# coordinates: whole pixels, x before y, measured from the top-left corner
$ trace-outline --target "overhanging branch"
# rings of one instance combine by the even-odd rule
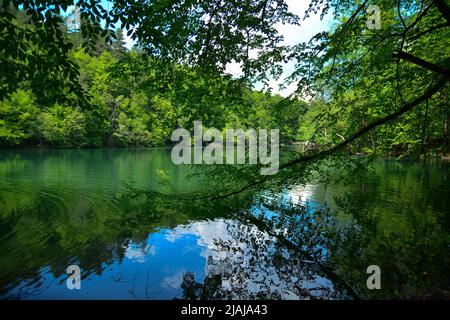
[[[405,60],[412,63],[434,72],[442,74],[447,77],[449,77],[450,75],[450,70],[444,67],[439,66],[412,55],[403,51],[399,52],[395,53],[394,52],[393,57]]]
[[[450,77],[442,77],[427,88],[423,94],[415,99],[405,104],[395,112],[372,122],[338,144],[330,148],[317,153],[303,156],[286,163],[280,166],[279,170],[283,170],[294,166],[301,163],[305,163],[331,155],[337,152],[367,133],[371,130],[397,118],[408,112],[421,103],[429,99],[446,85],[450,78]],[[224,194],[218,195],[217,194],[197,197],[189,197],[181,198],[184,200],[201,200],[206,199],[217,200],[226,198],[230,196],[238,194],[270,180],[274,178],[274,176],[263,176],[262,178],[257,179],[238,189]]]
[[[439,29],[449,27],[450,25],[450,23],[446,22],[444,23],[443,23],[436,25],[413,36],[408,38],[409,41],[413,41],[418,39],[423,36],[432,32]]]
[[[407,103],[402,107],[395,112],[383,118],[377,120],[364,127],[344,141],[340,143],[329,149],[322,151],[318,153],[296,159],[285,164],[280,166],[280,169],[284,169],[293,166],[302,162],[310,161],[317,158],[322,158],[326,156],[330,155],[338,151],[362,136],[371,130],[388,122],[397,118],[411,110],[418,105],[423,102],[430,98],[441,89],[443,88],[448,81],[450,77],[443,77],[434,84],[427,88],[424,94],[410,102]]]

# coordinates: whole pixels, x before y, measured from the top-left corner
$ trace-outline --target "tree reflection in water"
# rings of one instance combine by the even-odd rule
[[[182,280],[183,298],[188,299],[285,299],[336,298],[340,296],[334,287],[333,283],[323,275],[315,262],[302,257],[294,250],[286,248],[276,238],[261,230],[250,223],[245,224],[236,220],[219,220],[211,223],[225,225],[226,233],[217,234],[213,237],[202,238],[203,242],[207,241],[207,250],[206,275],[202,283],[195,281],[195,274],[188,272],[184,273]],[[213,227],[213,229],[220,230],[225,228]]]
[[[91,202],[80,196],[77,201],[63,201],[64,207],[57,201],[49,201],[46,193],[29,188],[29,193],[14,201],[0,193],[3,212],[0,216],[1,239],[0,294],[1,298],[117,298],[170,299],[174,298],[197,299],[249,299],[278,298],[282,299],[403,298],[450,298],[450,228],[448,166],[430,170],[429,178],[423,179],[421,168],[394,163],[380,169],[383,174],[355,182],[348,189],[330,190],[316,185],[312,195],[323,197],[330,191],[334,204],[320,207],[321,199],[310,199],[316,206],[308,206],[306,200],[290,202],[288,191],[270,195],[266,193],[244,193],[218,201],[181,201],[146,191],[128,188],[114,198],[114,207],[99,201]],[[85,282],[79,296],[69,296],[65,287],[66,267],[75,262],[82,268],[82,279],[94,283]],[[382,290],[367,290],[367,267],[373,264],[379,265],[382,272]],[[62,195],[55,192],[55,199],[73,195],[74,200],[78,195],[68,188]]]

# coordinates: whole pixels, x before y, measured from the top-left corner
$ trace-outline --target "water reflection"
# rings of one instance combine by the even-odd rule
[[[82,274],[82,290],[68,290],[65,285],[66,275],[57,275],[48,267],[41,269],[36,276],[22,281],[4,296],[5,298],[26,299],[74,299],[78,298],[89,299],[101,297],[105,299],[171,299],[175,298],[194,299],[254,299],[268,298],[299,299],[321,297],[333,298],[337,296],[332,281],[320,275],[320,271],[309,261],[295,258],[295,253],[278,245],[276,239],[250,225],[245,225],[235,220],[216,219],[211,221],[197,222],[171,229],[166,229],[153,233],[141,244],[127,238],[119,247],[109,247],[113,260],[103,263],[98,273]]]
[[[295,185],[280,194],[260,199],[253,194],[241,194],[219,202],[204,201],[182,202],[161,197],[147,190],[168,190],[164,180],[186,191],[209,187],[201,179],[185,180],[192,168],[171,166],[167,150],[113,151],[60,151],[41,154],[34,151],[1,153],[0,159],[0,297],[6,299],[323,299],[370,298],[448,298],[450,271],[450,190],[448,165],[441,162],[431,163],[425,177],[421,162],[378,161],[375,165],[376,174],[354,178],[351,185]],[[382,291],[369,291],[365,286],[367,265],[378,264],[382,270]],[[69,264],[79,264],[82,270],[82,290],[68,290],[65,283],[67,278],[66,269]]]

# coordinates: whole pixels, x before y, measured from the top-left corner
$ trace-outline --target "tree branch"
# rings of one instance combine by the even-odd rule
[[[351,136],[335,146],[317,153],[299,157],[296,159],[286,163],[280,166],[279,170],[283,170],[301,163],[309,162],[313,160],[320,159],[333,154],[342,149],[362,136],[371,130],[399,117],[408,112],[421,103],[429,99],[446,85],[450,78],[449,76],[441,78],[436,82],[428,87],[425,91],[424,94],[405,104],[395,112],[383,118],[374,121],[362,128]],[[182,200],[202,200],[206,199],[217,200],[226,198],[230,196],[238,194],[263,183],[274,177],[275,176],[263,176],[263,177],[252,182],[236,190],[220,195],[217,194],[204,196],[187,198],[182,198]]]
[[[412,41],[416,40],[421,37],[436,30],[450,26],[450,23],[445,22],[447,23],[442,23],[429,28],[429,29],[423,31],[407,39],[410,41]]]
[[[450,78],[450,77],[443,77],[434,84],[427,88],[423,95],[406,104],[395,112],[383,118],[377,120],[364,127],[341,143],[329,149],[322,151],[318,153],[296,159],[285,164],[280,166],[280,169],[284,169],[292,166],[302,162],[310,161],[314,159],[321,158],[332,154],[346,146],[365,134],[369,131],[377,127],[397,118],[402,115],[411,110],[418,105],[423,102],[430,98],[442,88],[443,88]]]
[[[450,75],[450,70],[444,67],[439,66],[412,55],[408,53],[401,51],[393,54],[394,57],[405,60],[412,63],[434,72],[442,74],[447,77],[449,77]]]

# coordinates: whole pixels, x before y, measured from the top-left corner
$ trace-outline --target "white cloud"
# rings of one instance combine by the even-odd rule
[[[301,20],[300,25],[294,25],[278,23],[276,26],[277,31],[282,35],[284,39],[282,43],[284,45],[292,46],[302,42],[308,42],[315,34],[329,29],[332,21],[332,15],[328,14],[324,16],[324,19],[320,20],[320,14],[310,16],[307,20]],[[273,93],[287,96],[294,92],[297,88],[297,83],[290,83],[285,89],[280,90],[279,86],[283,81],[287,77],[295,70],[295,62],[289,62],[284,64],[283,65],[283,73],[279,80],[271,79],[269,81],[269,85]],[[286,0],[290,12],[291,12],[297,15],[302,19],[306,10],[309,6],[309,0]],[[232,63],[227,65],[226,71],[236,77],[241,76],[242,73],[240,65],[236,63]],[[258,83],[254,85],[257,90],[261,90],[263,87],[263,83]]]

